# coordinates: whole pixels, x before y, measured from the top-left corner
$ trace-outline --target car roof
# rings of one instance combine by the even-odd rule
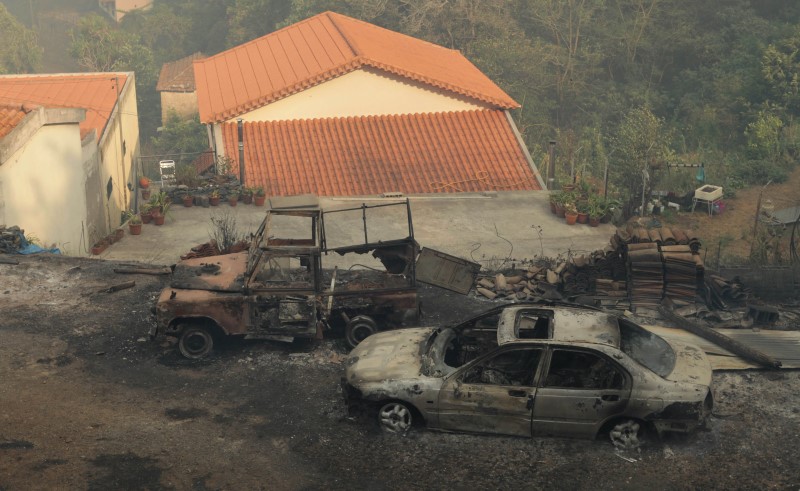
[[[530,339],[520,339],[517,335],[515,328],[519,314],[526,311],[543,310],[551,312],[553,317],[549,339],[539,341],[574,342],[580,342],[620,347],[620,331],[616,316],[596,309],[558,305],[528,304],[508,306],[503,310],[498,327],[498,345],[513,343],[530,342]]]

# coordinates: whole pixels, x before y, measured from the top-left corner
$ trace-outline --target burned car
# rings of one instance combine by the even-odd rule
[[[589,307],[544,304],[516,304],[496,308],[452,328],[411,328],[377,334],[365,340],[349,354],[342,386],[349,410],[376,415],[379,425],[386,431],[402,434],[417,422],[431,429],[526,436],[546,435],[593,438],[606,433],[618,447],[636,447],[645,431],[688,433],[703,425],[712,408],[711,366],[704,352],[695,346],[664,339],[626,319]]]
[[[314,196],[297,197],[272,199],[263,221],[246,251],[218,256],[188,259],[176,264],[169,286],[162,290],[155,307],[156,323],[150,334],[154,339],[159,333],[176,339],[179,352],[187,358],[201,358],[211,353],[216,338],[227,336],[287,341],[297,338],[319,337],[330,331],[341,331],[351,347],[380,329],[389,329],[417,323],[420,313],[417,278],[452,289],[469,289],[480,266],[427,248],[422,250],[414,238],[409,200],[333,210],[322,210]],[[368,234],[367,217],[376,215],[384,210],[393,210],[395,219],[405,217],[408,225],[406,237],[375,240]],[[345,230],[344,244],[332,244],[325,229],[326,218],[349,212],[358,214],[363,222],[363,240],[352,239],[350,230]],[[371,260],[376,264],[359,269],[324,268],[324,260],[329,256],[357,256],[362,263]],[[341,229],[334,220],[330,225],[336,232]]]

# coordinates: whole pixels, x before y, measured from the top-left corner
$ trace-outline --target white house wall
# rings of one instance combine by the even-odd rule
[[[25,230],[26,235],[37,237],[45,247],[55,244],[66,254],[81,255],[82,225],[85,220],[86,203],[83,191],[85,179],[83,167],[80,132],[78,123],[42,126],[0,166],[0,192],[3,205],[0,215],[0,224],[16,225]]]
[[[139,152],[139,130],[135,88],[133,75],[130,74],[121,95],[121,115],[114,111],[111,116],[99,144],[100,154],[100,167],[99,172],[100,188],[96,191],[102,195],[104,222],[96,227],[99,235],[96,239],[108,234],[121,223],[121,215],[123,211],[130,209],[138,178],[133,172],[133,164]],[[106,190],[110,178],[112,185],[110,197]],[[119,120],[121,116],[121,133]]]
[[[348,73],[229,120],[231,122],[241,118],[244,122],[289,120],[340,117],[447,112],[486,109],[492,107],[484,103],[426,85],[376,69],[363,68]],[[221,132],[218,125],[214,125],[213,130],[215,147],[219,155],[224,153]]]

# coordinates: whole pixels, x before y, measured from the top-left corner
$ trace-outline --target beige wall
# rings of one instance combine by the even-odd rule
[[[26,235],[37,237],[46,248],[55,243],[65,254],[81,255],[82,228],[85,218],[84,177],[79,123],[75,122],[70,124],[45,125],[38,128],[0,167],[0,200],[3,206],[0,212],[0,224],[16,225],[25,230]]]
[[[267,105],[241,116],[244,121],[270,121],[337,117],[460,111],[490,108],[486,104],[425,85],[378,70],[364,68],[346,74]]]
[[[139,133],[135,86],[133,74],[129,73],[128,78],[121,91],[121,117],[115,109],[110,118],[104,134],[98,144],[100,159],[98,174],[101,188],[95,190],[102,198],[104,221],[94,225],[101,237],[109,233],[121,223],[121,213],[130,208],[136,188],[137,177],[133,172],[133,164],[139,152]],[[107,186],[110,178],[112,185],[111,195],[107,197]],[[88,190],[87,196],[91,195],[93,190]],[[128,189],[129,183],[133,190]]]
[[[169,110],[174,110],[181,118],[189,119],[198,113],[198,104],[197,97],[195,92],[177,92],[161,91],[162,125],[166,124]]]
[[[370,68],[363,68],[346,74],[267,105],[227,121],[235,122],[238,117],[247,122],[376,115],[405,114],[460,111],[492,108],[480,101],[461,96],[382,71]],[[218,124],[213,126],[213,138],[219,155],[224,154],[221,131]]]

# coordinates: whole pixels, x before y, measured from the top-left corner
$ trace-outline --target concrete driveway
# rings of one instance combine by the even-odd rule
[[[410,197],[415,238],[420,245],[478,262],[486,268],[495,269],[507,258],[516,262],[541,256],[554,257],[560,254],[588,252],[605,247],[615,228],[607,224],[594,228],[584,225],[569,226],[550,212],[547,192],[505,192],[488,195],[474,194],[452,195],[419,195]],[[170,210],[164,226],[145,225],[140,236],[127,236],[98,256],[105,259],[138,261],[155,264],[173,264],[193,247],[209,241],[213,229],[211,218],[228,215],[235,219],[237,228],[243,234],[254,232],[262,221],[267,208],[241,204],[233,208],[226,204],[207,208],[195,206],[188,208],[176,203]],[[404,207],[387,207],[368,215],[369,241],[408,237]],[[329,246],[340,246],[364,241],[361,211],[327,215],[325,223]],[[359,207],[362,203],[373,204],[395,202],[399,200],[363,197],[359,198],[320,198],[320,205],[326,210]],[[352,267],[334,254],[323,258],[324,267]],[[369,258],[358,257],[358,262],[370,264]]]

